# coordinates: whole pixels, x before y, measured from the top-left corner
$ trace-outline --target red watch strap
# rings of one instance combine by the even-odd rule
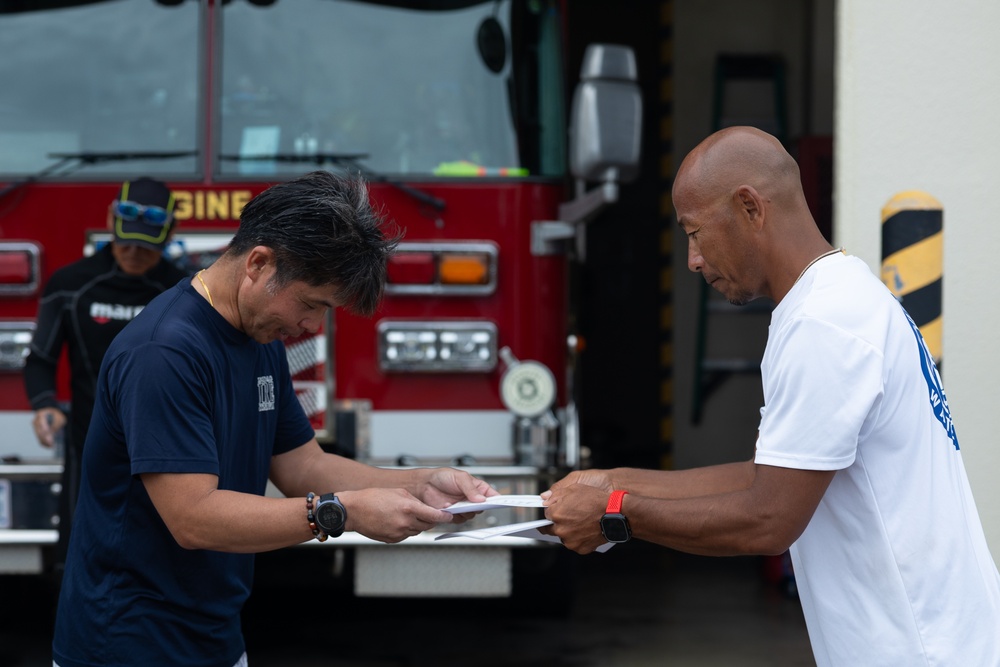
[[[606,509],[606,513],[613,514],[621,513],[623,498],[628,492],[624,490],[616,490],[611,493]]]

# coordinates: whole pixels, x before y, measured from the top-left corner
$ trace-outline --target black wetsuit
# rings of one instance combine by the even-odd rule
[[[55,271],[46,286],[39,306],[36,329],[23,373],[28,397],[33,410],[49,407],[63,409],[58,400],[56,383],[58,362],[64,346],[68,347],[70,370],[71,405],[64,443],[63,492],[61,496],[60,547],[57,559],[61,563],[78,488],[82,450],[94,405],[96,383],[102,359],[115,336],[154,298],[188,275],[164,259],[142,276],[128,276],[117,266],[109,244],[94,254]]]

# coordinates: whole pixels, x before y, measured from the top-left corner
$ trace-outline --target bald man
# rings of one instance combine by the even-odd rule
[[[572,550],[587,554],[608,541],[626,541],[633,537],[690,553],[716,556],[790,553],[817,666],[1000,665],[1000,575],[990,554],[968,482],[955,429],[934,363],[915,324],[863,261],[831,247],[819,231],[807,207],[796,163],[775,138],[754,128],[734,126],[711,135],[685,158],[674,181],[673,200],[679,225],[688,237],[688,266],[735,305],[766,297],[775,302],[761,369],[764,396],[755,454],[751,461],[678,471],[623,469],[575,471],[544,494],[553,532]]]

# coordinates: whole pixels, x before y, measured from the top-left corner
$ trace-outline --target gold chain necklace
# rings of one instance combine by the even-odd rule
[[[845,249],[841,247],[826,252],[820,255],[807,264],[793,283],[793,287],[799,281],[808,269],[821,259],[839,253],[845,253]]]
[[[203,269],[196,273],[196,276],[202,285],[205,290],[208,299],[211,306],[214,308],[214,303],[210,291],[202,277],[201,273],[204,273],[205,269]]]

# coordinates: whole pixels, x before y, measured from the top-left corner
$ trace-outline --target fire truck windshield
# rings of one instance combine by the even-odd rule
[[[0,147],[0,178],[31,175],[43,171],[60,160],[50,153],[75,154],[91,152],[186,152],[188,156],[172,159],[119,160],[87,163],[86,175],[145,173],[151,175],[195,173],[199,110],[199,7],[195,2],[167,8],[150,2],[74,2],[0,0],[0,39],[5,53],[0,62]]]
[[[236,0],[208,3],[191,0],[21,1],[0,0],[0,39],[7,55],[0,63],[0,145],[0,179],[29,176],[50,169],[57,155],[97,152],[186,154],[166,159],[103,160],[79,165],[87,177],[121,176],[140,172],[171,179],[207,177],[231,181],[290,177],[307,169],[310,161],[332,169],[358,163],[372,173],[418,178],[561,176],[565,173],[565,112],[559,7],[557,0],[428,0],[421,2],[318,0]]]
[[[367,167],[382,174],[463,175],[559,175],[563,169],[563,110],[557,15],[549,2],[510,1],[393,3],[316,0],[282,0],[263,7],[247,2],[231,2],[222,9],[220,130],[223,154],[362,154]],[[301,165],[252,160],[221,163],[222,172],[247,173],[301,169]]]

